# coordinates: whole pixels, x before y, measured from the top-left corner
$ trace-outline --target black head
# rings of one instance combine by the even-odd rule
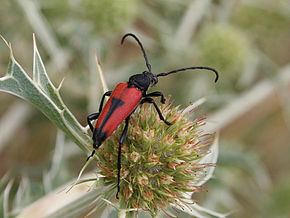
[[[134,75],[129,78],[129,86],[134,86],[140,89],[141,90],[146,92],[150,86],[153,86],[158,83],[158,77],[162,76],[166,76],[170,74],[176,73],[182,71],[191,70],[195,70],[199,69],[204,70],[208,70],[214,72],[216,76],[215,81],[216,83],[219,77],[218,72],[214,69],[209,67],[199,66],[181,68],[176,70],[171,71],[157,74],[153,74],[151,70],[151,66],[149,62],[145,51],[142,44],[138,38],[133,34],[131,33],[126,33],[122,38],[121,43],[122,45],[126,37],[130,36],[134,38],[136,40],[140,47],[142,51],[148,71],[144,71],[143,73]]]
[[[134,75],[129,78],[129,83],[128,81],[129,86],[134,86],[141,90],[146,92],[150,86],[154,86],[158,81],[158,80],[157,76],[150,72],[146,71],[142,72],[144,73]]]

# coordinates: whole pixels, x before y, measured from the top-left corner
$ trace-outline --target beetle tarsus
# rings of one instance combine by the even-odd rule
[[[166,124],[169,126],[174,124],[173,123],[166,121],[168,120],[163,120],[165,123]]]
[[[158,107],[154,100],[153,99],[149,97],[145,97],[145,99],[144,97],[140,103],[141,104],[145,103],[149,103],[153,104],[153,105],[155,108],[159,116],[160,120],[162,120],[165,124],[170,125],[172,125],[172,123],[171,123],[166,120],[165,120],[164,116],[163,116],[161,111]]]
[[[91,154],[92,155],[88,156],[86,162],[91,158],[93,157],[96,151],[95,149],[94,149]]]

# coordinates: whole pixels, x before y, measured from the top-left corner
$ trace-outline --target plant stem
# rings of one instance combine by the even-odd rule
[[[127,213],[126,209],[119,209],[118,212],[118,218],[126,218],[126,211]]]

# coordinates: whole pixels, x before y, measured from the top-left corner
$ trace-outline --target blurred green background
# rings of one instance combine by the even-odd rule
[[[94,55],[97,53],[110,90],[118,82],[128,80],[128,76],[145,71],[145,65],[140,50],[133,41],[129,40],[121,47],[120,39],[127,32],[136,33],[143,43],[152,65],[153,71],[157,73],[187,66],[212,66],[220,72],[220,80],[214,85],[212,74],[203,71],[173,75],[162,79],[154,89],[163,91],[165,95],[171,95],[175,104],[180,104],[184,107],[202,97],[206,97],[207,102],[200,107],[200,114],[207,114],[209,130],[220,130],[220,154],[214,177],[205,187],[206,191],[195,196],[202,205],[220,212],[232,212],[231,217],[290,217],[290,211],[290,0],[284,0],[99,0],[0,0],[0,34],[12,43],[15,56],[28,73],[32,71],[32,32],[36,34],[39,49],[49,74],[56,85],[65,77],[61,93],[66,103],[82,124],[86,125],[86,115],[97,110],[102,93],[100,82],[97,76]],[[45,116],[20,99],[0,92],[0,192],[0,215],[9,211],[12,215],[66,182],[76,177],[87,156],[71,142],[48,121]],[[10,53],[4,43],[0,43],[0,76],[5,75]]]

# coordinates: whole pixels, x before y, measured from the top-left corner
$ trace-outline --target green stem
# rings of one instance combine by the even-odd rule
[[[118,212],[118,218],[126,218],[126,214],[127,210],[125,209],[119,209]]]

